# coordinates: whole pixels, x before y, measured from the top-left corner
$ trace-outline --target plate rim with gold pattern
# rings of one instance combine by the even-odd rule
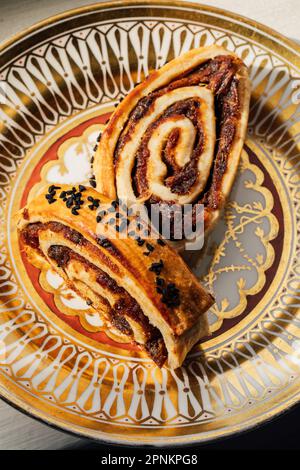
[[[35,397],[25,397],[13,387],[13,379],[0,375],[0,396],[6,401],[22,411],[50,425],[75,434],[103,441],[112,442],[119,444],[167,446],[198,443],[226,436],[249,429],[269,420],[298,403],[300,397],[297,391],[292,395],[289,390],[282,394],[280,403],[275,402],[269,407],[270,400],[258,406],[260,413],[256,414],[249,409],[245,414],[243,422],[239,422],[233,417],[223,418],[224,424],[222,423],[214,429],[207,429],[203,431],[198,427],[194,433],[186,433],[177,435],[171,432],[167,434],[154,433],[148,429],[141,434],[142,429],[136,426],[136,431],[130,434],[126,432],[126,423],[120,432],[108,432],[109,423],[89,427],[89,421],[81,418],[76,421],[70,421],[68,413],[60,410],[52,411],[54,407],[47,404],[41,409],[35,405]],[[231,22],[233,32],[247,36],[247,29],[255,30],[258,40],[262,41],[262,47],[269,48],[300,69],[300,46],[272,29],[257,22],[221,9],[194,3],[174,1],[145,1],[141,2],[133,1],[95,4],[70,10],[39,22],[1,44],[0,49],[0,55],[14,47],[15,43],[42,33],[43,29],[54,27],[59,21],[68,20],[75,16],[102,12],[104,18],[108,11],[111,15],[110,19],[114,21],[113,12],[119,12],[121,8],[144,10],[144,16],[148,16],[146,8],[151,6],[151,15],[155,9],[163,8],[170,11],[170,16],[176,21],[181,19],[180,13],[184,16],[192,12],[200,18],[201,14],[216,19],[216,23],[220,29],[226,30],[227,23]],[[139,435],[139,443],[136,440],[137,431]],[[212,341],[212,349],[214,345]]]

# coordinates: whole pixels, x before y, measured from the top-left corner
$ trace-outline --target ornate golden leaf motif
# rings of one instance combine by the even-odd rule
[[[216,246],[211,262],[208,274],[204,278],[211,291],[216,293],[216,303],[210,316],[212,332],[218,331],[225,318],[234,318],[243,312],[247,304],[247,295],[259,293],[265,282],[265,271],[273,264],[275,253],[270,241],[277,237],[279,224],[276,218],[272,213],[274,202],[271,191],[263,185],[264,175],[257,165],[250,163],[247,153],[243,150],[237,180],[230,199],[225,208],[224,219],[224,232],[222,240],[219,232],[215,237],[213,232],[210,241],[210,245]],[[230,286],[224,295],[221,286],[226,284]]]

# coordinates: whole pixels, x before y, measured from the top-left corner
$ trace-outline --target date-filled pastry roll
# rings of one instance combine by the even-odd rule
[[[176,58],[151,74],[128,94],[117,107],[102,135],[94,159],[94,172],[98,191],[111,198],[119,197],[133,202],[152,203],[193,204],[193,218],[197,215],[196,204],[204,204],[205,229],[210,228],[219,215],[220,210],[230,191],[238,166],[247,126],[250,91],[247,67],[238,56],[221,47],[214,45],[192,50]]]
[[[63,277],[69,287],[81,296],[98,311],[107,326],[114,329],[140,346],[161,368],[166,362],[171,368],[179,367],[192,347],[204,336],[208,334],[208,325],[205,313],[213,303],[213,298],[200,284],[181,258],[160,238],[148,238],[145,228],[122,202],[108,199],[91,188],[52,185],[16,214],[18,232],[22,248],[31,262],[37,255],[52,266],[57,273]]]

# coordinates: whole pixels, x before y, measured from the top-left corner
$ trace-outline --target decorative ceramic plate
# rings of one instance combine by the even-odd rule
[[[195,4],[151,1],[94,5],[69,12],[42,22],[3,45],[1,49],[0,194],[1,201],[0,276],[0,394],[14,405],[47,422],[69,431],[98,439],[120,443],[167,445],[205,441],[248,428],[274,416],[298,401],[300,397],[299,235],[300,199],[299,173],[300,127],[299,103],[300,99],[300,49],[293,43],[265,27],[223,11]],[[11,215],[34,196],[42,183],[88,183],[90,161],[97,136],[112,111],[114,104],[151,70],[159,67],[188,49],[214,43],[220,44],[237,53],[248,64],[253,86],[249,130],[237,178],[223,217],[210,239],[205,251],[189,260],[192,269],[215,293],[216,305],[208,314],[213,335],[192,351],[182,368],[177,370],[159,369],[138,350],[103,329],[100,318],[51,271],[41,266],[30,266],[20,252]]]

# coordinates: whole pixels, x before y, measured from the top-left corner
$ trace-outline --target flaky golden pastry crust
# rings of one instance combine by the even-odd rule
[[[62,186],[52,186],[44,191],[17,214],[17,226],[22,246],[30,259],[34,256],[40,256],[56,270],[76,292],[92,304],[94,308],[102,314],[105,321],[143,347],[158,365],[162,366],[165,360],[172,369],[180,366],[188,352],[199,339],[208,334],[208,325],[205,313],[213,302],[213,298],[200,284],[176,252],[161,240],[141,236],[141,227],[137,227],[135,216],[124,213],[120,203],[108,199],[90,188]],[[129,236],[121,238],[118,230],[107,221],[114,217],[120,226],[129,226]]]

